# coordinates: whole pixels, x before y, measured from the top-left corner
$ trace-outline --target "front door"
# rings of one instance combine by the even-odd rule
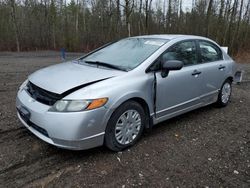
[[[170,117],[178,114],[184,111],[190,110],[194,107],[200,105],[199,97],[201,93],[200,92],[199,87],[202,83],[200,77],[201,73],[200,69],[200,65],[196,63],[198,63],[198,58],[196,45],[195,41],[190,40],[186,41],[181,41],[167,49],[158,59],[158,61],[178,60],[184,62],[184,67],[180,70],[174,71],[170,71],[168,76],[164,78],[161,76],[161,72],[157,72],[156,75],[157,86],[156,93],[156,118],[164,120]]]

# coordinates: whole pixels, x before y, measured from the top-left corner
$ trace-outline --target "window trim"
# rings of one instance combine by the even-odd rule
[[[199,47],[198,49],[199,45],[198,43],[197,45],[197,40],[200,40],[198,39],[186,39],[179,41],[175,43],[170,46],[162,53],[146,68],[145,73],[156,72],[162,71],[160,69],[158,70],[150,70],[150,68],[155,62],[156,64],[157,59],[161,57],[164,53],[166,53],[167,50],[175,45],[180,44],[178,43],[189,42],[194,42],[196,50],[197,60],[197,64],[185,65],[182,67],[194,66],[200,64],[199,62],[200,60]]]
[[[198,55],[199,53],[198,60],[198,64],[212,63],[215,62],[219,61],[224,60],[224,58],[223,53],[221,49],[218,45],[213,42],[203,39],[197,39],[196,41],[198,49]],[[202,63],[201,54],[200,42],[205,42],[209,44],[210,44],[218,49],[220,53],[221,59],[213,61],[209,61],[203,62]],[[216,52],[217,52],[217,51],[215,48]]]

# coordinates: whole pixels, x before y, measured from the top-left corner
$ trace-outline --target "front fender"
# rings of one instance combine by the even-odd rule
[[[153,100],[147,97],[142,93],[138,91],[134,91],[136,92],[125,93],[121,96],[113,100],[112,104],[108,106],[106,105],[104,106],[108,109],[104,119],[103,122],[106,126],[111,116],[117,108],[125,102],[132,99],[138,98],[144,100],[148,106],[149,112],[150,114],[153,113]]]
[[[153,95],[154,93],[153,88],[154,78],[152,74],[147,74],[144,73],[140,74],[127,74],[122,76],[109,79],[89,86],[81,89],[69,95],[65,98],[70,100],[81,99],[89,99],[106,97],[110,98],[104,107],[108,110],[103,118],[103,124],[106,125],[112,114],[115,110],[117,108],[124,102],[133,98],[139,98],[143,100],[147,103],[149,110],[150,114],[153,113]]]

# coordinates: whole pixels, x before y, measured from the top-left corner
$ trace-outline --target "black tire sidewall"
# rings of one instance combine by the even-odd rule
[[[140,138],[144,129],[146,123],[146,119],[144,110],[140,104],[134,101],[127,101],[121,105],[114,111],[109,120],[107,126],[105,133],[105,140],[104,142],[106,146],[110,149],[114,151],[120,151],[135,144]],[[118,120],[123,113],[127,111],[128,110],[135,110],[140,114],[141,120],[141,128],[136,138],[130,143],[125,145],[119,144],[115,137],[115,127]]]

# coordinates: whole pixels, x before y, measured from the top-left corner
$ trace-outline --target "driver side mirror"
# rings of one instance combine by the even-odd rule
[[[164,61],[162,64],[162,69],[161,76],[164,78],[168,76],[169,71],[175,70],[179,70],[183,67],[183,63],[182,61],[174,60],[167,60],[169,61]]]

